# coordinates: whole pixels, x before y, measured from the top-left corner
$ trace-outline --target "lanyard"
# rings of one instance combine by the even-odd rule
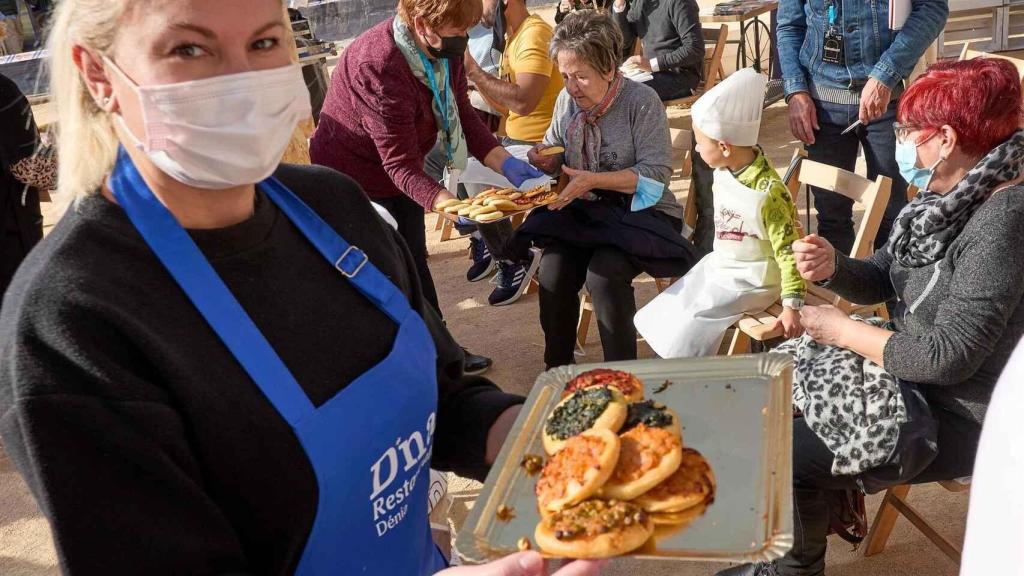
[[[439,90],[433,71],[433,67],[429,59],[420,51],[419,55],[424,65],[428,84],[432,92],[434,101],[438,106],[442,123],[441,127],[444,131],[445,135],[445,142],[448,165],[451,166],[454,160],[454,156],[452,147],[448,113],[448,101],[449,92],[448,88],[450,75],[449,63],[447,59],[441,59],[445,73],[443,80],[444,91]]]
[[[834,27],[838,21],[837,12],[838,9],[836,0],[826,0],[825,4],[826,6],[829,23],[830,26]]]

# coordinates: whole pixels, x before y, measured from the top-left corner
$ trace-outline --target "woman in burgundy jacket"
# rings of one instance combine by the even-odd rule
[[[468,29],[479,21],[482,9],[479,0],[400,0],[397,16],[378,24],[359,36],[344,52],[335,71],[310,147],[311,161],[339,170],[356,180],[373,200],[392,213],[417,265],[427,300],[440,312],[436,292],[428,267],[423,211],[451,197],[446,188],[424,172],[424,160],[440,137],[450,167],[464,168],[469,154],[516,184],[543,175],[528,164],[511,156],[488,130],[470,105],[462,58],[468,43]],[[466,371],[481,372],[491,365],[489,359],[467,354]]]

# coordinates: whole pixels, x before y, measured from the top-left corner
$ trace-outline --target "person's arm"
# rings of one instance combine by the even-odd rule
[[[127,567],[139,574],[244,574],[253,569],[229,520],[205,489],[202,467],[192,449],[188,431],[173,402],[152,379],[158,376],[132,354],[135,346],[104,320],[66,297],[38,304],[30,315],[14,318],[10,291],[4,309],[4,336],[0,359],[0,432],[6,452],[24,478],[49,521],[64,574],[101,575],[123,573]],[[96,350],[119,350],[115,359]],[[73,338],[73,334],[87,334],[88,338]]]
[[[554,66],[547,52],[547,47],[551,40],[551,34],[546,27],[532,26],[520,33],[530,35],[520,39],[521,49],[515,54],[506,54],[508,66],[515,78],[515,82],[509,82],[488,74],[468,55],[465,60],[468,79],[473,82],[488,101],[497,104],[499,108],[524,116],[533,112],[546,91]]]
[[[703,65],[705,54],[705,48],[701,24],[699,18],[699,7],[695,0],[688,0],[675,3],[671,15],[675,29],[679,36],[681,43],[680,47],[670,52],[655,55],[657,66],[651,66],[652,70],[656,71],[674,68],[685,68],[696,69],[703,72]]]
[[[780,0],[777,13],[776,42],[783,79],[784,89],[786,96],[801,92],[809,92],[809,72],[804,67],[800,60],[800,51],[805,41],[807,33],[807,25],[805,13],[805,6],[806,0]]]
[[[495,430],[496,434],[491,434],[492,428],[510,426],[509,415],[513,421],[517,409],[524,401],[524,397],[505,393],[486,378],[465,376],[463,372],[464,353],[449,332],[433,307],[424,299],[412,257],[404,241],[397,232],[389,228],[393,239],[401,251],[406,273],[412,287],[409,298],[413,308],[423,319],[433,339],[437,354],[438,404],[437,424],[431,466],[437,470],[453,471],[462,476],[483,480],[496,453],[494,444],[500,447],[508,430]]]
[[[384,169],[396,187],[423,207],[432,209],[439,194],[447,193],[435,180],[426,174],[423,168],[424,156],[420,153],[416,130],[415,108],[407,101],[413,93],[409,87],[388,83],[363,69],[353,81],[358,88],[359,97],[353,99],[357,108],[357,114],[369,136],[374,141]],[[473,113],[473,118],[479,123],[479,118]]]
[[[886,245],[878,249],[869,257],[859,260],[837,252],[835,258],[835,274],[824,283],[825,287],[847,300],[857,304],[873,304],[887,301],[895,296],[895,290],[889,276],[889,269],[892,263],[892,257]]]
[[[784,303],[789,299],[804,299],[806,292],[806,284],[797,269],[792,247],[793,242],[800,239],[796,224],[797,220],[796,208],[785,185],[779,180],[773,178],[770,185],[769,193],[762,211],[762,219],[772,247],[775,260],[780,270],[782,281],[781,298]]]
[[[929,45],[933,43],[945,26],[949,12],[947,0],[912,0],[912,9],[902,29],[894,32],[895,38],[890,46],[881,56],[869,75],[891,90],[903,79],[909,77],[914,67]]]
[[[975,234],[959,248],[949,285],[948,297],[939,304],[933,329],[917,334],[898,332],[889,339],[884,354],[886,369],[898,378],[913,382],[936,385],[950,385],[964,381],[975,373],[1004,335],[1008,320],[1020,304],[1024,293],[1024,245],[1020,242],[1024,234],[1024,210],[1011,209],[999,218],[989,218],[984,227],[984,234]]]
[[[637,41],[637,37],[634,25],[628,21],[627,14],[631,4],[628,0],[615,0],[610,15],[618,27],[623,37],[622,53],[620,56],[620,61],[624,61],[633,55],[634,49]]]

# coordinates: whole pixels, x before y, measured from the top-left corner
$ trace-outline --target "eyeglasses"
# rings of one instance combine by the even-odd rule
[[[923,130],[921,127],[910,124],[902,124],[898,122],[894,122],[893,127],[896,139],[898,143],[906,143],[911,133]],[[921,145],[938,133],[938,130],[932,129],[930,133],[925,138],[920,138],[913,142],[916,145]]]

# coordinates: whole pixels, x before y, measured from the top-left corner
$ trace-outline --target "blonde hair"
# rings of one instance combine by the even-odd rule
[[[119,22],[132,0],[63,0],[57,7],[47,43],[50,61],[50,91],[57,108],[58,194],[62,201],[77,200],[97,191],[114,164],[119,143],[113,128],[110,116],[98,106],[87,88],[73,59],[72,48],[76,45],[81,45],[96,54],[108,54],[114,42]]]
[[[120,24],[128,10],[140,4],[142,0],[63,0],[57,7],[47,44],[50,62],[50,90],[57,109],[58,199],[66,203],[96,193],[115,164],[119,143],[112,122],[112,116],[98,106],[88,89],[73,59],[73,46],[80,45],[98,55],[109,55]],[[285,35],[285,42],[294,42],[289,28]]]

